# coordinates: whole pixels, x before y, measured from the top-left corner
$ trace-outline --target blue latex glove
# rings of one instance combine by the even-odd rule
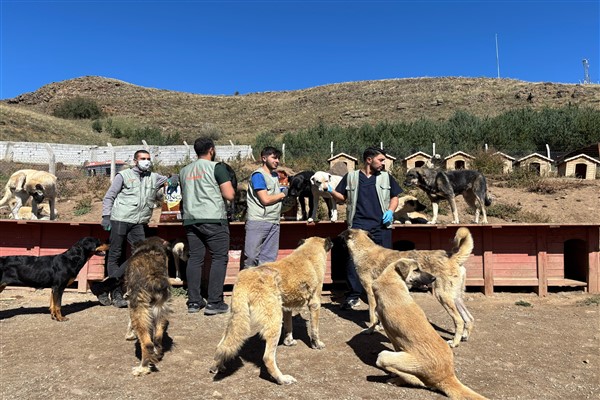
[[[382,220],[383,224],[388,225],[392,223],[393,219],[393,213],[391,210],[387,210],[383,215]]]
[[[106,215],[102,217],[102,221],[101,224],[103,228],[105,231],[109,231],[111,230],[110,215]]]
[[[328,183],[327,186],[327,192],[332,192],[333,190],[332,186]]]

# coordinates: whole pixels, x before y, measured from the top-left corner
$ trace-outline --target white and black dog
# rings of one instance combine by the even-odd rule
[[[335,200],[327,190],[329,184],[334,190],[342,178],[341,176],[333,175],[323,171],[317,171],[310,179],[314,205],[311,215],[307,222],[313,222],[316,218],[319,197],[323,197],[327,205],[329,218],[333,222],[337,221],[337,209]]]

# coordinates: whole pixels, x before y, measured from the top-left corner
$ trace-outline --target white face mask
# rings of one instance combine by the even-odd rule
[[[139,160],[138,163],[138,168],[143,171],[147,171],[151,168],[152,164],[151,160]]]

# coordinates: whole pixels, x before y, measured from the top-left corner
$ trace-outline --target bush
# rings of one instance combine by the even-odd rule
[[[74,215],[78,216],[82,215],[87,214],[91,211],[92,207],[92,198],[88,196],[86,196],[79,200],[76,204],[74,210]]]
[[[96,119],[102,117],[102,112],[100,108],[94,100],[78,97],[71,99],[67,99],[57,106],[53,113],[54,116],[65,119]]]
[[[503,173],[504,161],[502,156],[498,154],[495,154],[491,151],[487,152],[481,151],[475,154],[475,159],[471,163],[471,169],[477,170],[481,172],[485,175],[499,175]]]
[[[95,119],[92,123],[92,129],[97,132],[99,133],[103,132],[101,131],[103,130],[101,121],[99,119]]]

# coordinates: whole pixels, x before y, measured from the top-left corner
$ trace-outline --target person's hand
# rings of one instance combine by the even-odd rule
[[[327,192],[331,193],[333,190],[333,186],[332,188],[331,184],[328,183],[327,186]]]
[[[288,194],[289,188],[286,186],[282,186],[284,187],[280,187],[280,189],[281,193],[283,193],[286,197]]]
[[[110,215],[104,215],[106,216],[102,216],[102,220],[101,224],[103,228],[105,231],[109,231],[111,230]]]
[[[388,225],[393,222],[393,213],[391,210],[387,210],[383,215],[382,220],[383,224]]]

